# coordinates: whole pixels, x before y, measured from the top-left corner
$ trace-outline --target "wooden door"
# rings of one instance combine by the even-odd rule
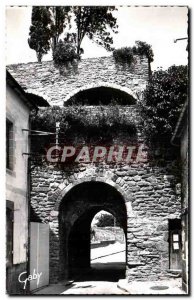
[[[181,244],[181,221],[179,220],[171,220],[171,222],[169,228],[170,253],[170,269],[175,270],[180,270],[182,269],[182,265]]]
[[[31,222],[30,225],[30,274],[34,277],[30,282],[30,290],[32,291],[41,287],[45,286],[49,284],[49,225],[40,223]],[[37,278],[37,274],[39,274],[39,279]]]

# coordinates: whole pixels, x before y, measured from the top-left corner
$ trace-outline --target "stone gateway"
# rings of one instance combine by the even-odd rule
[[[126,245],[126,256],[125,275],[128,281],[139,280],[154,280],[168,278],[171,271],[180,269],[181,244],[180,224],[181,206],[180,193],[176,187],[180,182],[179,172],[180,168],[176,153],[169,140],[169,148],[158,149],[157,145],[150,145],[147,150],[149,158],[145,161],[132,161],[129,165],[124,161],[110,163],[106,161],[79,161],[63,166],[55,162],[43,161],[36,163],[32,154],[31,181],[31,221],[48,224],[50,229],[49,262],[49,279],[50,283],[71,279],[90,267],[90,226],[93,218],[100,210],[105,210],[111,213],[117,220],[125,233]],[[73,124],[71,130],[59,133],[58,139],[66,145],[75,145],[80,144],[84,146],[95,145],[140,145],[146,143],[143,133],[143,121],[139,104],[142,99],[142,93],[148,81],[148,63],[146,58],[137,57],[135,64],[130,67],[118,66],[111,57],[81,60],[77,65],[66,66],[63,70],[56,69],[51,61],[40,64],[34,63],[9,66],[9,70],[28,93],[38,95],[46,99],[51,106],[56,105],[63,106],[62,111],[68,116],[74,110],[80,109],[74,120],[66,119],[68,124]],[[32,147],[35,153],[39,151],[40,145],[34,136]],[[114,98],[114,105],[110,104],[110,98]],[[99,118],[103,113],[103,118],[98,122]]]

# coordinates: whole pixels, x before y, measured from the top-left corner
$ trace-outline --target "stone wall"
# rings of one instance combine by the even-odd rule
[[[44,223],[49,223],[51,232],[50,251],[50,266],[51,282],[56,282],[60,279],[59,264],[60,266],[59,241],[59,222],[58,217],[60,204],[67,192],[77,185],[86,182],[96,181],[97,182],[103,182],[115,188],[122,196],[125,202],[127,213],[127,234],[126,238],[127,250],[127,271],[126,273],[128,280],[153,280],[167,276],[167,272],[169,265],[168,219],[180,218],[181,210],[181,205],[180,198],[176,193],[176,185],[179,181],[178,170],[178,165],[176,159],[168,156],[160,162],[158,156],[144,163],[120,164],[106,164],[82,163],[75,165],[67,166],[60,170],[58,166],[44,163],[33,168],[32,177],[31,205],[35,215]],[[143,139],[142,132],[142,128],[137,121],[139,116],[137,112],[137,107],[132,106],[134,123],[137,128],[137,138],[139,142]],[[99,107],[90,107],[90,113],[95,117]],[[120,135],[119,140],[123,142],[124,138]]]
[[[112,181],[116,187],[121,191],[124,196],[126,202],[126,206],[132,207],[132,211],[128,215],[127,238],[128,259],[127,263],[128,267],[128,278],[132,279],[137,278],[152,279],[164,273],[169,268],[168,231],[168,219],[179,218],[181,210],[180,204],[180,200],[176,197],[174,184],[169,179],[165,179],[166,168],[160,169],[156,171],[144,166],[129,166],[109,168],[107,165],[101,173],[93,165],[85,167],[79,167],[75,169],[70,168],[65,171],[59,171],[49,166],[39,167],[32,172],[32,183],[31,204],[35,213],[43,223],[49,223],[53,234],[58,238],[58,224],[56,204],[56,200],[62,201],[61,193],[65,188],[70,189],[74,185],[96,177],[96,180],[108,183]],[[50,254],[55,258],[55,263],[57,262],[58,242],[53,240],[50,242],[55,244],[55,251]],[[56,281],[57,271],[55,273],[50,270],[51,275]]]
[[[123,89],[126,91],[130,90],[130,94],[134,95],[139,94],[144,90],[148,79],[148,67],[147,58],[136,56],[136,63],[131,66],[115,64],[113,57],[106,57],[83,59],[77,63],[69,64],[60,69],[56,68],[52,62],[34,63],[11,65],[7,67],[11,74],[15,78],[25,91],[41,96],[48,101],[50,105],[63,105],[63,102],[68,100],[73,95],[79,91],[82,90],[93,87],[104,86],[108,86]]]

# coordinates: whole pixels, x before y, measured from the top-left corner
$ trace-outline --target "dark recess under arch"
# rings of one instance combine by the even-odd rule
[[[109,87],[100,86],[98,87],[91,88],[84,90],[80,91],[64,103],[65,107],[67,105],[108,105],[114,104],[119,105],[132,105],[136,104],[136,101],[133,96],[124,91],[115,88]]]

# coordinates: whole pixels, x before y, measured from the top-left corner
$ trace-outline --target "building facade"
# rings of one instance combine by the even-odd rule
[[[181,165],[182,170],[181,191],[182,215],[181,213],[182,225],[182,287],[188,294],[189,290],[189,276],[190,270],[189,261],[189,233],[190,235],[189,226],[189,169],[189,130],[188,126],[189,122],[188,107],[188,101],[184,106],[179,118],[174,134],[172,138],[172,143],[179,147],[180,147]]]
[[[30,130],[29,115],[31,110],[36,108],[35,104],[26,97],[25,93],[8,71],[7,74],[6,81],[7,86],[6,95],[6,234],[7,240],[6,267],[7,277],[6,286],[8,294],[25,294],[26,291],[18,280],[19,274],[25,271],[27,275],[28,265],[28,240],[29,236],[28,229],[29,222],[28,217],[29,195],[29,189],[28,174],[29,170],[28,165],[28,157],[23,153],[28,153],[30,148],[28,134],[26,130]]]

